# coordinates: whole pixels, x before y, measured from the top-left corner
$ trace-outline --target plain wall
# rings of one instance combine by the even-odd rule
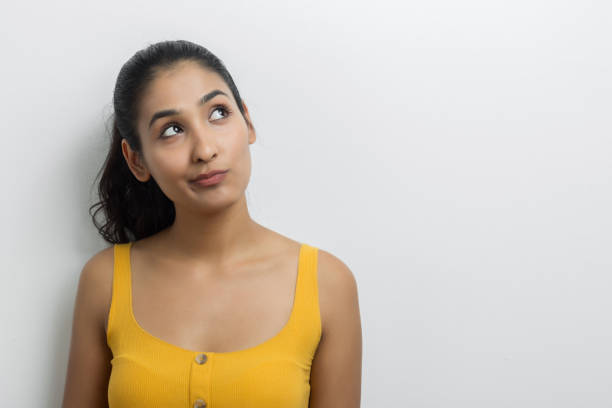
[[[251,216],[267,227],[335,254],[351,268],[358,282],[363,332],[362,407],[612,407],[611,297],[612,105],[611,3],[607,1],[475,1],[303,1],[178,2],[109,0],[102,2],[10,2],[0,15],[2,159],[1,164],[2,263],[0,380],[3,405],[57,407],[62,401],[76,288],[82,266],[96,252],[107,246],[92,225],[87,208],[96,200],[93,180],[106,154],[113,85],[121,65],[139,49],[160,40],[185,39],[205,45],[226,63],[251,113],[259,138],[252,147],[253,169],[247,195]]]

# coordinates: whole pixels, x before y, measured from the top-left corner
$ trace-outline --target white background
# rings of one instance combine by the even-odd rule
[[[225,62],[249,108],[259,138],[252,148],[253,168],[247,195],[251,216],[267,227],[335,254],[351,268],[358,282],[363,331],[362,407],[612,407],[611,247],[612,243],[612,94],[612,7],[609,1],[516,0],[512,1],[290,1],[107,1],[100,2],[9,2],[0,12],[1,174],[2,253],[0,382],[3,407],[58,407],[61,402],[67,365],[74,300],[80,269],[93,254],[108,245],[97,234],[87,211],[96,194],[92,182],[105,156],[108,143],[107,120],[112,110],[112,90],[120,67],[135,51],[159,40],[185,39],[205,45]]]

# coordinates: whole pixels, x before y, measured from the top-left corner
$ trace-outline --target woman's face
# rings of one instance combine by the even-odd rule
[[[250,144],[254,143],[256,137],[254,128],[248,125],[238,108],[230,90],[218,74],[204,69],[195,62],[182,62],[168,70],[160,71],[146,89],[139,107],[137,125],[142,147],[142,157],[136,156],[124,139],[122,143],[123,152],[135,176],[142,182],[152,176],[165,194],[178,207],[183,207],[196,212],[204,210],[211,211],[225,207],[240,199],[249,182],[251,170]],[[229,170],[221,182],[211,186],[196,185],[192,180],[201,174],[214,170]],[[250,119],[247,108],[243,104],[246,117]]]

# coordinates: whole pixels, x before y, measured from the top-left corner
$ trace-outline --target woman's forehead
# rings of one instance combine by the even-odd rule
[[[220,75],[213,71],[205,69],[194,64],[163,71],[158,73],[149,85],[144,93],[143,103],[150,107],[159,108],[161,104],[168,104],[172,105],[181,104],[196,104],[198,96],[219,89],[229,95],[229,90]],[[171,106],[168,108],[176,108],[176,106]]]

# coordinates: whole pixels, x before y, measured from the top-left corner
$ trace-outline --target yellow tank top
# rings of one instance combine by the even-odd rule
[[[130,263],[130,243],[114,244],[114,267],[111,303],[108,320],[107,343],[112,351],[112,368],[108,386],[108,396],[109,408],[189,408],[275,408],[307,408],[309,403],[311,364],[321,337],[321,325],[318,296],[317,275],[317,248],[304,243],[300,245],[297,279],[292,310],[288,322],[275,336],[251,348],[228,352],[212,352],[205,350],[187,350],[169,343],[152,335],[140,327],[133,314]]]

